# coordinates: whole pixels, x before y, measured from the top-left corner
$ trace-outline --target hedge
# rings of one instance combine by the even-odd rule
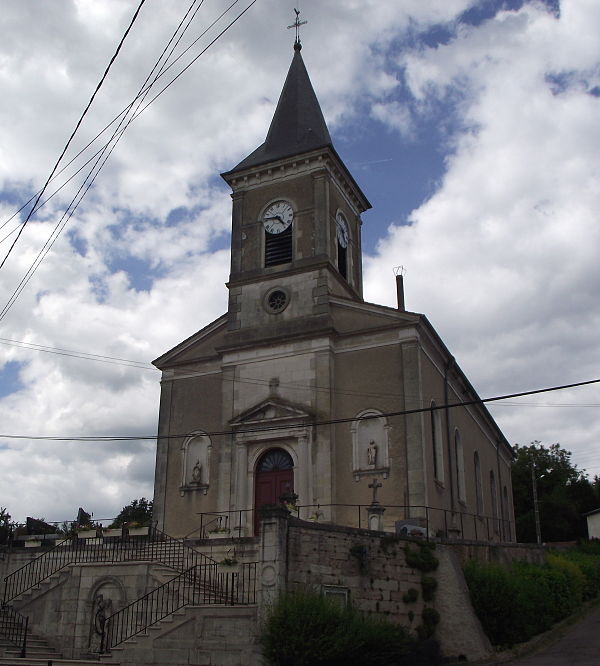
[[[264,656],[270,666],[347,666],[351,664],[386,666],[405,666],[416,664],[436,664],[439,660],[439,646],[434,640],[418,641],[410,636],[406,629],[383,618],[363,614],[352,606],[346,607],[311,590],[298,590],[281,594],[268,612],[263,624],[260,640]]]
[[[569,615],[584,601],[596,597],[600,591],[600,556],[574,549],[566,552],[548,554],[544,565],[517,562],[509,566],[469,561],[465,567],[465,574],[473,606],[491,642],[496,645],[511,645],[528,640],[533,636],[549,629],[553,624]]]

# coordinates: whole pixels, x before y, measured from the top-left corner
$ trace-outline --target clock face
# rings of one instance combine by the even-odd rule
[[[336,233],[339,245],[343,248],[347,248],[349,240],[348,226],[344,215],[339,211],[336,216]]]
[[[290,227],[293,219],[293,209],[289,202],[281,200],[269,205],[262,217],[263,224],[266,231],[271,234],[277,234],[281,233]]]

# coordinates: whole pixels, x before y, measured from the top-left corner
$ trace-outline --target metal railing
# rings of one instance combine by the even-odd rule
[[[392,514],[394,523],[400,520],[422,528],[422,536],[428,538],[436,536],[451,538],[455,540],[467,540],[497,542],[510,542],[515,534],[514,523],[501,517],[470,513],[463,511],[431,507],[423,505],[394,505],[380,504],[386,511],[386,519]],[[312,504],[289,507],[293,516],[314,522],[332,522],[324,517],[331,509],[336,509],[336,523],[362,528],[368,528],[368,514],[369,504]],[[222,519],[220,524],[225,527],[224,535],[234,537],[253,532],[255,508],[220,512],[206,512],[200,514],[200,526],[190,534],[197,532],[203,537],[207,536],[220,515]]]
[[[103,628],[100,653],[107,652],[129,638],[144,631],[149,627],[176,611],[186,606],[207,604],[244,605],[255,603],[256,597],[256,563],[241,564],[239,572],[226,572],[214,562],[209,564],[197,564],[181,574],[106,618]]]
[[[0,602],[0,636],[6,639],[20,649],[20,658],[25,658],[27,649],[28,625],[28,617],[21,614],[4,602]]]
[[[147,536],[126,536],[101,539],[80,539],[73,537],[66,539],[19,569],[5,577],[4,602],[10,601],[71,564],[102,562],[149,561],[163,564],[181,573],[195,565],[216,563],[213,559],[202,554],[188,546],[181,540],[175,539],[156,529],[152,529]]]

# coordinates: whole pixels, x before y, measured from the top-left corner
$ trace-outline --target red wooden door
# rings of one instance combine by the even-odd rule
[[[258,461],[255,477],[255,491],[254,532],[258,535],[259,517],[259,510],[261,506],[278,504],[282,495],[294,493],[294,481],[293,462],[288,453],[281,449],[271,449]]]

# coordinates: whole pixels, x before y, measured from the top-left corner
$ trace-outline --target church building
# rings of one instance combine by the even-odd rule
[[[405,310],[401,276],[397,276],[398,308],[364,302],[362,281],[361,214],[372,206],[336,151],[301,55],[299,41],[264,143],[223,176],[232,191],[231,263],[227,312],[153,362],[163,372],[155,479],[154,508],[158,528],[175,537],[203,537],[211,528],[242,537],[257,533],[259,507],[286,501],[301,519],[366,528],[368,508],[374,499],[385,509],[378,527],[390,531],[419,527],[434,535],[510,541],[515,539],[510,470],[513,453],[507,441],[426,316]]]

